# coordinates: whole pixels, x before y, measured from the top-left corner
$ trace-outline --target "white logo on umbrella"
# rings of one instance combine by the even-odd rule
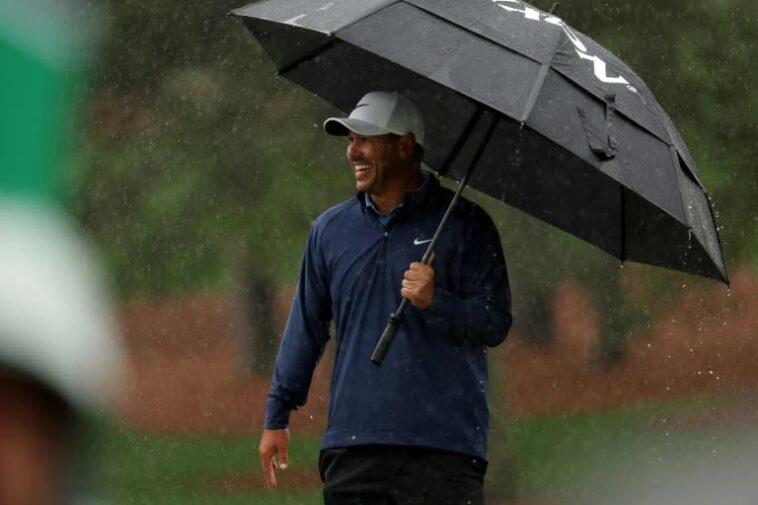
[[[629,81],[622,76],[612,77],[607,74],[607,66],[606,62],[596,55],[589,54],[587,48],[569,26],[561,19],[551,14],[546,14],[530,6],[526,5],[519,0],[490,0],[498,6],[509,12],[514,12],[523,14],[526,19],[534,21],[543,21],[561,27],[574,46],[579,58],[593,62],[594,77],[605,83],[625,85],[629,91],[637,93],[637,89],[630,84]],[[503,4],[506,3],[519,5],[522,9]]]

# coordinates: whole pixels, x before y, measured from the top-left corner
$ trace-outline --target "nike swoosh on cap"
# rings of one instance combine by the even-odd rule
[[[420,245],[426,243],[428,243],[432,241],[432,239],[419,240],[417,237],[415,240],[414,238],[414,245]]]

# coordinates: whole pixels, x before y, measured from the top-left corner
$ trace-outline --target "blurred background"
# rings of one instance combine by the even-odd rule
[[[327,401],[330,349],[319,368],[308,405],[293,416],[291,462],[278,491],[264,491],[256,448],[272,365],[310,223],[321,211],[353,195],[353,183],[344,156],[344,140],[323,135],[320,124],[337,111],[288,81],[274,78],[274,68],[239,20],[225,15],[245,3],[223,0],[196,2],[123,0],[116,2],[70,2],[70,32],[87,35],[87,70],[71,78],[70,112],[51,120],[68,147],[64,155],[46,163],[34,185],[17,174],[0,180],[12,192],[56,202],[98,252],[131,371],[107,413],[96,414],[90,425],[97,443],[90,474],[94,493],[113,503],[320,503],[317,454]],[[754,470],[758,461],[758,188],[754,164],[758,154],[758,66],[758,4],[753,0],[563,1],[557,15],[625,60],[644,79],[684,136],[712,199],[732,286],[644,265],[625,264],[532,218],[468,189],[466,195],[486,207],[499,226],[511,278],[516,326],[506,343],[492,353],[492,436],[487,487],[491,503],[755,503],[758,493]],[[11,87],[3,71],[8,107],[36,103],[31,86]],[[2,146],[10,151],[38,152],[11,135],[17,122],[5,121]],[[6,5],[2,29],[15,33],[20,25]],[[46,15],[38,16],[27,32],[45,37]],[[552,1],[534,1],[535,7],[550,10]],[[51,13],[46,2],[37,2],[39,11]]]

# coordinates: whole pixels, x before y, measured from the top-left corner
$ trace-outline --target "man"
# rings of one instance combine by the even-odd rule
[[[348,118],[330,118],[323,124],[327,134],[348,136],[347,156],[355,179],[358,196],[328,210],[316,220],[309,235],[293,305],[279,351],[266,410],[266,422],[259,450],[267,485],[276,486],[276,469],[286,468],[289,412],[305,403],[314,368],[329,337],[328,326],[333,319],[336,326],[336,350],[327,427],[322,446],[320,465],[326,503],[436,504],[481,503],[488,427],[486,348],[503,342],[511,325],[510,296],[505,263],[497,230],[482,208],[461,199],[449,219],[430,265],[418,263],[453,195],[420,167],[424,141],[424,122],[414,104],[396,93],[372,92],[364,96]],[[373,366],[369,358],[391,312],[395,310],[402,295],[412,303],[382,367]]]

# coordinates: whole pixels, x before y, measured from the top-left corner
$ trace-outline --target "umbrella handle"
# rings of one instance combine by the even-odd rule
[[[403,319],[403,312],[400,308],[404,308],[404,303],[408,300],[404,298],[398,311],[390,315],[389,320],[371,356],[371,362],[377,366],[381,366],[401,324]]]

